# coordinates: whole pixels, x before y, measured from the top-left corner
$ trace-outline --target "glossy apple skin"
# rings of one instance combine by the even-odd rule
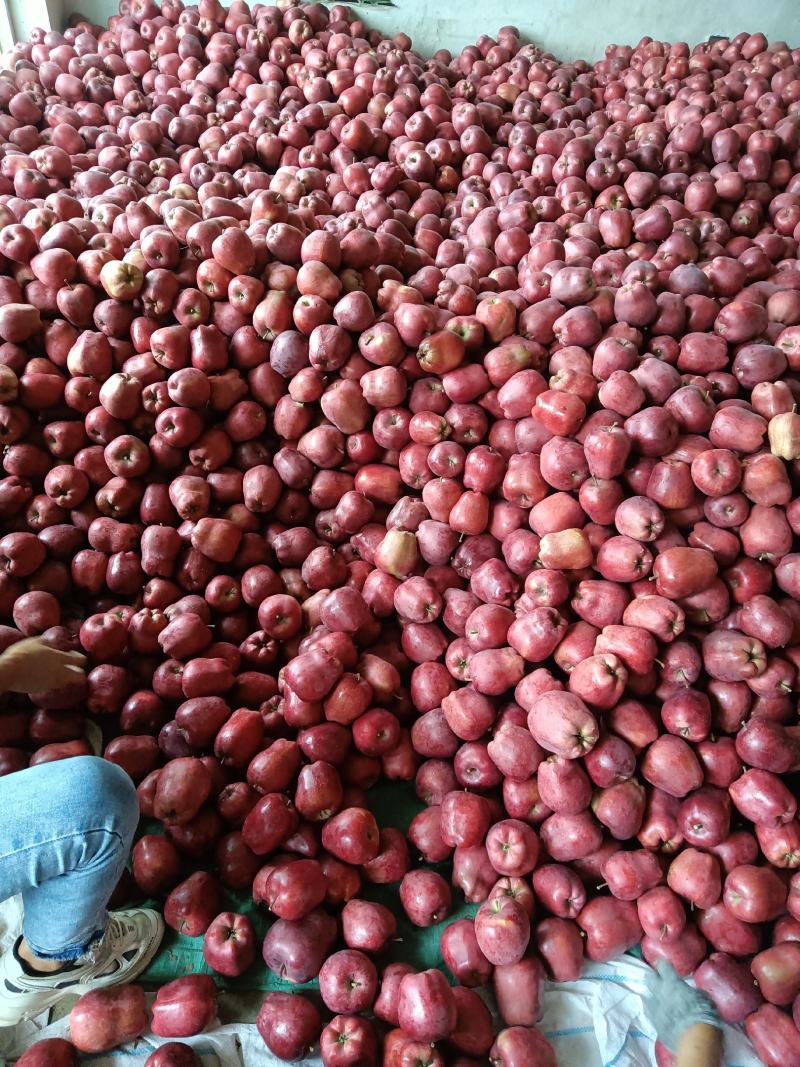
[[[98,990],[91,991],[81,998],[70,1013],[70,1033],[73,1044],[82,1052],[104,1052],[137,1037],[147,1029],[148,1021],[144,992],[141,987],[130,985],[118,989]]]
[[[719,900],[722,887],[718,861],[714,857],[693,848],[687,848],[680,852],[671,863],[667,876],[668,886],[694,906],[702,910],[709,908]]]
[[[145,1067],[197,1067],[201,1062],[196,1052],[189,1046],[182,1042],[166,1042],[151,1054],[145,1062]]]
[[[524,907],[512,897],[497,897],[482,905],[475,917],[475,929],[479,947],[490,963],[496,966],[516,963],[522,959],[530,939],[530,921]]]
[[[149,896],[162,894],[174,888],[180,875],[180,861],[177,851],[169,841],[160,835],[145,835],[135,844],[132,855],[132,863],[134,878],[141,890]]]
[[[786,887],[776,872],[768,868],[755,866],[751,864],[742,864],[731,871],[725,880],[723,891],[723,901],[732,914],[745,922],[753,923],[767,921],[778,917],[784,908],[787,897]]]
[[[678,974],[684,977],[690,976],[704,957],[707,950],[707,944],[693,923],[687,923],[680,935],[672,942],[666,943],[646,935],[642,940],[642,952],[645,960],[653,967],[660,960],[664,960],[672,964]]]
[[[587,903],[579,915],[577,922],[587,935],[586,951],[589,958],[603,963],[636,944],[641,939],[642,931],[635,904],[610,898],[601,897]]]
[[[569,693],[552,692],[543,695],[535,702],[528,715],[528,726],[534,737],[542,747],[568,759],[575,759],[591,750],[598,738],[598,729],[596,719],[579,697]]]
[[[607,882],[612,895],[621,900],[637,900],[649,890],[654,888],[661,882],[663,875],[658,859],[651,853],[644,849],[627,852],[617,852],[611,855],[602,866],[602,873]]]
[[[752,980],[752,976],[747,965],[723,953],[712,953],[696,970],[694,974],[695,983],[711,997],[724,1021],[734,1023],[741,1022],[761,1005],[762,997]]]
[[[717,572],[716,563],[712,554],[702,549],[680,548],[672,548],[659,554],[654,565],[654,573],[656,577],[656,592],[662,596],[678,599],[700,592],[709,586]]]
[[[153,1007],[153,1018],[150,1027],[160,1037],[180,1037],[191,1036],[205,1030],[217,1016],[217,990],[213,979],[207,975],[189,975],[166,984],[159,989]]]
[[[17,1062],[21,1063],[25,1067],[76,1067],[78,1061],[76,1047],[64,1038],[48,1038],[34,1043],[24,1052]]]
[[[556,1055],[550,1043],[539,1030],[533,1027],[513,1026],[501,1031],[497,1036],[490,1052],[490,1061],[503,1067],[523,1067],[523,1065],[533,1063],[540,1064],[544,1067],[556,1067]]]
[[[745,1030],[760,1060],[769,1067],[780,1067],[787,1064],[800,1062],[800,1034],[791,1018],[774,1005],[765,1003],[745,1020]]]
[[[256,1020],[256,1026],[268,1049],[279,1058],[290,1061],[298,1059],[305,1055],[318,1039],[322,1028],[320,1013],[311,1000],[304,996],[274,991],[266,994]]]
[[[440,945],[443,959],[449,970],[460,984],[467,987],[476,987],[486,984],[492,976],[493,968],[479,947],[472,921],[468,919],[460,919],[446,926],[440,937]]]
[[[254,962],[256,954],[255,934],[251,922],[246,916],[230,912],[223,912],[212,921],[204,936],[203,954],[207,963],[221,974],[231,977],[235,977],[244,973]]]
[[[701,767],[692,749],[683,739],[670,734],[663,734],[647,749],[642,766],[642,775],[651,784],[673,796],[684,797],[702,784],[703,776]]]
[[[637,907],[640,922],[646,935],[667,943],[678,938],[686,923],[686,914],[684,906],[677,894],[667,886],[661,886],[650,889],[638,898]]]
[[[493,978],[493,987],[500,1015],[506,1026],[535,1026],[544,1011],[543,1004],[544,981],[546,977],[544,967],[540,960],[531,956],[527,956],[515,964],[502,965],[495,968]]]
[[[563,918],[576,918],[586,901],[586,890],[579,877],[568,866],[560,864],[546,864],[537,868],[532,877],[532,884],[536,896],[553,915]]]
[[[164,908],[165,922],[174,929],[191,937],[197,937],[204,934],[219,911],[220,897],[219,885],[213,877],[205,872],[196,872],[173,889],[167,898]]]
[[[751,964],[766,997],[800,1022],[795,941],[800,925],[800,734],[794,697],[800,673],[800,322],[799,51],[755,33],[690,45],[610,46],[598,63],[560,63],[521,41],[514,26],[422,63],[405,32],[388,39],[344,6],[248,7],[129,0],[101,27],[80,18],[15,43],[0,89],[0,650],[30,635],[87,655],[85,682],[4,702],[0,717],[0,774],[87,754],[86,715],[102,721],[103,755],[132,779],[147,827],[114,894],[162,897],[169,927],[204,940],[205,959],[231,978],[254,961],[253,930],[221,891],[247,892],[270,913],[263,958],[281,980],[319,982],[333,1021],[307,1017],[286,1039],[292,1050],[319,1037],[325,1067],[377,1064],[381,1035],[361,1011],[397,1027],[401,983],[422,977],[387,969],[379,992],[375,970],[405,922],[431,929],[450,914],[454,887],[476,911],[441,935],[442,955],[462,982],[442,1049],[395,1033],[385,1067],[487,1058],[487,1023],[471,986],[495,981],[509,1033],[498,1039],[497,1063],[550,1058],[533,1031],[540,984],[533,953],[554,977],[577,977],[584,954],[601,961],[642,937],[644,955],[689,972],[711,950]],[[190,979],[162,990],[153,1025],[162,1030],[207,1025],[214,990]],[[407,827],[377,825],[370,791],[381,779],[413,788],[424,807]],[[784,1011],[765,1057],[796,1061]],[[395,884],[404,913],[372,903],[370,884]],[[750,1022],[763,1046],[772,1011]]]
[[[324,1067],[356,1067],[359,1063],[376,1064],[378,1051],[378,1040],[376,1031],[371,1021],[361,1016],[340,1015],[334,1017],[323,1030],[320,1039],[320,1049]]]
[[[416,974],[409,974],[401,979],[399,990],[398,1017],[401,1028],[412,1037],[426,1041],[435,1041],[448,1036],[455,1028],[457,1016],[456,1003],[444,976],[440,971],[429,970]]]
[[[793,1002],[800,991],[797,987],[798,983],[798,969],[799,947],[795,942],[788,941],[766,948],[751,960],[751,971],[758,984],[764,998],[770,1003],[785,1006]]]
[[[303,983],[317,976],[334,942],[336,934],[335,919],[318,909],[311,912],[301,920],[293,921],[279,919],[270,927],[263,945],[263,957],[268,967],[276,974],[288,981],[295,983]]]
[[[723,902],[719,902],[700,914],[698,918],[698,926],[702,934],[716,950],[738,957],[753,955],[761,946],[760,931],[759,927],[750,922],[744,920]]]
[[[211,782],[208,770],[199,759],[192,757],[182,757],[170,761],[159,776],[154,803],[154,814],[165,822],[181,825],[189,822],[198,812],[203,802],[210,793]]]
[[[267,878],[263,895],[264,902],[275,915],[282,919],[299,920],[323,902],[327,891],[327,881],[318,862],[312,859],[300,859],[293,863],[275,867]]]
[[[743,815],[759,825],[770,827],[776,827],[789,822],[793,819],[797,809],[797,802],[787,787],[776,774],[764,770],[752,769],[747,771],[730,786],[730,794],[734,804]]]
[[[321,968],[319,976],[320,993],[325,1004],[330,1010],[350,1013],[363,1011],[371,1007],[377,992],[378,981],[377,972],[373,963],[363,952],[351,949],[344,949],[330,955]]]
[[[375,1016],[388,1025],[397,1026],[398,1022],[399,989],[402,978],[414,972],[413,966],[406,963],[390,963],[384,969],[381,976],[381,987],[373,1008]]]
[[[582,933],[577,923],[569,919],[553,917],[542,920],[537,925],[535,931],[536,946],[545,963],[549,975],[556,981],[573,981],[578,978],[582,970],[584,959],[584,942]]]

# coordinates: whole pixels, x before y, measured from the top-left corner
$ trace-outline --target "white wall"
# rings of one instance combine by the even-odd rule
[[[797,0],[609,0],[521,0],[517,3],[502,0],[415,0],[397,0],[390,6],[367,3],[351,5],[369,24],[391,34],[401,29],[411,35],[417,48],[427,55],[441,47],[458,50],[484,33],[493,33],[503,24],[516,24],[526,36],[561,58],[597,60],[608,43],[636,43],[644,34],[669,41],[686,40],[692,45],[714,34],[732,36],[741,31],[763,31],[770,40],[785,39],[792,45],[800,45],[800,6]],[[22,33],[41,22],[47,8],[56,23],[59,9],[67,15],[75,8],[101,25],[117,9],[112,0],[7,0],[17,32]]]
[[[607,43],[635,44],[643,35],[670,41],[685,40],[694,45],[712,35],[734,36],[741,31],[765,33],[770,40],[785,39],[792,45],[800,45],[800,5],[797,0],[678,0],[528,0],[441,0],[396,0],[393,7],[354,4],[354,8],[370,24],[382,30],[407,32],[426,55],[442,47],[457,51],[483,33],[492,34],[504,24],[516,25],[528,40],[532,40],[561,59],[599,60]]]

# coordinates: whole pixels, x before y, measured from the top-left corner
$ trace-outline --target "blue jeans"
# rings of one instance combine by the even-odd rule
[[[90,755],[48,763],[0,777],[0,902],[21,892],[24,904],[24,937],[33,953],[40,958],[69,961],[79,958],[106,928],[106,905],[125,866],[138,819],[137,795],[131,779],[118,766]]]

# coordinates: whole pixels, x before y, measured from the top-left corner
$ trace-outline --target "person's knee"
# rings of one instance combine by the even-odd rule
[[[135,787],[129,776],[119,766],[99,757],[78,757],[71,761],[78,765],[74,768],[79,794],[91,811],[105,815],[110,821],[108,827],[118,834],[127,847],[132,840],[139,818],[138,800]]]

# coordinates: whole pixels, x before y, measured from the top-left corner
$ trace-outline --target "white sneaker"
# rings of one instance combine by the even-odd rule
[[[95,756],[101,757],[103,753],[103,739],[102,730],[98,723],[91,720],[86,720],[84,727],[84,738]]]
[[[37,1016],[51,1007],[64,996],[81,996],[91,990],[131,982],[145,970],[157,952],[164,933],[163,919],[158,912],[148,909],[131,909],[111,913],[105,935],[84,958],[52,974],[30,975],[19,958],[16,945],[0,958],[0,1027],[7,1027]]]

